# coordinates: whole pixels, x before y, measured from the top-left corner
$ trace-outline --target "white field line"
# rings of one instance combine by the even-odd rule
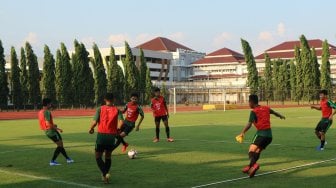
[[[1,169],[0,168],[0,172],[3,173],[18,176],[24,177],[32,179],[43,180],[55,183],[63,184],[72,186],[88,188],[98,188],[98,187],[85,184],[77,183],[68,181],[60,180],[53,179],[49,177],[37,176],[28,174],[13,172]]]
[[[305,164],[292,167],[290,167],[282,169],[266,172],[259,174],[255,175],[255,177],[267,175],[276,173],[285,171],[292,170],[309,166],[311,166],[328,162],[335,161],[336,159],[336,158],[334,158],[330,159],[321,161],[314,162]],[[225,183],[232,182],[244,179],[249,179],[249,176],[245,176],[243,177],[242,177],[230,179],[225,180],[211,183],[195,186],[191,187],[194,188],[199,188],[206,187],[214,185],[222,184]]]

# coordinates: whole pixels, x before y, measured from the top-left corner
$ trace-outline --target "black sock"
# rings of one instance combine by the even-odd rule
[[[126,145],[127,144],[122,136],[121,138],[120,136],[120,140],[123,145]]]
[[[321,140],[321,146],[319,147],[323,148],[325,144],[325,140]]]
[[[260,154],[255,152],[249,152],[250,164],[249,164],[251,168],[255,163],[256,163],[259,158]]]
[[[69,158],[64,148],[65,147],[60,147],[60,151],[65,158],[68,159],[69,159]]]
[[[168,125],[165,129],[166,131],[167,138],[170,138],[170,129]]]
[[[160,132],[160,128],[158,127],[156,127],[156,138],[159,139]]]
[[[55,161],[61,151],[60,152],[60,147],[57,147],[54,152],[54,154],[52,158],[52,161]]]
[[[111,159],[106,159],[105,157],[105,173],[106,175],[109,171],[111,166]]]
[[[100,158],[96,158],[96,161],[99,168],[103,175],[104,177],[106,175],[105,164],[101,157]]]

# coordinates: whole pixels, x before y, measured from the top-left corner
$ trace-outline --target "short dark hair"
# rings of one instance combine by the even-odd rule
[[[114,95],[111,93],[106,93],[104,97],[105,100],[112,101],[114,99]]]
[[[137,93],[133,93],[132,92],[131,97],[135,97],[139,98],[139,94]]]
[[[45,106],[49,106],[47,105],[51,104],[51,99],[49,98],[43,98],[42,101],[42,105]]]
[[[156,87],[155,89],[154,87],[154,92],[159,92],[160,90],[160,88]]]
[[[324,89],[325,90],[320,90],[319,94],[321,94],[328,95],[328,91]]]
[[[258,104],[259,100],[258,101],[258,96],[254,94],[250,94],[252,95],[249,95],[249,102],[253,102],[254,104]]]

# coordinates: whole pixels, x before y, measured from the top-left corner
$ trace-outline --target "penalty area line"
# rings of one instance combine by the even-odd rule
[[[0,173],[3,173],[18,176],[24,177],[32,179],[43,180],[55,183],[63,184],[68,185],[79,187],[90,188],[98,188],[98,187],[85,184],[77,183],[68,181],[60,180],[53,179],[49,177],[37,176],[28,174],[13,172],[1,169],[0,168]]]
[[[259,174],[255,175],[255,177],[264,176],[264,175],[268,175],[280,172],[292,170],[305,167],[311,166],[328,162],[335,161],[336,159],[336,158],[334,158],[330,159],[321,161],[314,162],[305,164],[292,167],[290,167],[282,169],[266,172]],[[244,177],[229,179],[221,181],[211,183],[195,186],[191,187],[194,188],[199,188],[206,187],[210,186],[215,185],[232,182],[245,179],[249,179],[249,176],[244,176]]]

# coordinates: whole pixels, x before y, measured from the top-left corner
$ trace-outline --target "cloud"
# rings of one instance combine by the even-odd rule
[[[135,45],[139,45],[152,39],[156,37],[157,37],[157,35],[153,35],[148,33],[140,33],[142,34],[138,34],[135,38],[133,42]]]
[[[81,39],[82,44],[83,42],[85,46],[92,46],[93,44],[94,42],[95,44],[95,41],[93,37],[86,37],[84,38]]]
[[[284,35],[286,31],[286,29],[284,23],[280,22],[277,27],[277,34],[280,36],[284,36]]]
[[[260,31],[258,38],[259,40],[268,41],[272,41],[273,40],[273,36],[271,32],[267,31],[262,31],[261,33]]]
[[[130,43],[131,42],[130,37],[126,34],[112,34],[108,37],[108,41],[110,45],[116,46],[120,46],[124,45],[125,40],[126,41]]]
[[[226,32],[224,32],[214,37],[212,44],[215,48],[218,48],[223,47],[224,43],[229,41],[233,39],[233,37],[230,33]]]
[[[39,41],[38,40],[37,34],[33,32],[29,32],[28,34],[24,39],[23,43],[28,42],[32,45],[38,44]]]
[[[182,32],[174,32],[176,33],[172,33],[168,35],[168,39],[169,38],[172,40],[181,41],[179,42],[184,41],[185,37],[185,34]]]

